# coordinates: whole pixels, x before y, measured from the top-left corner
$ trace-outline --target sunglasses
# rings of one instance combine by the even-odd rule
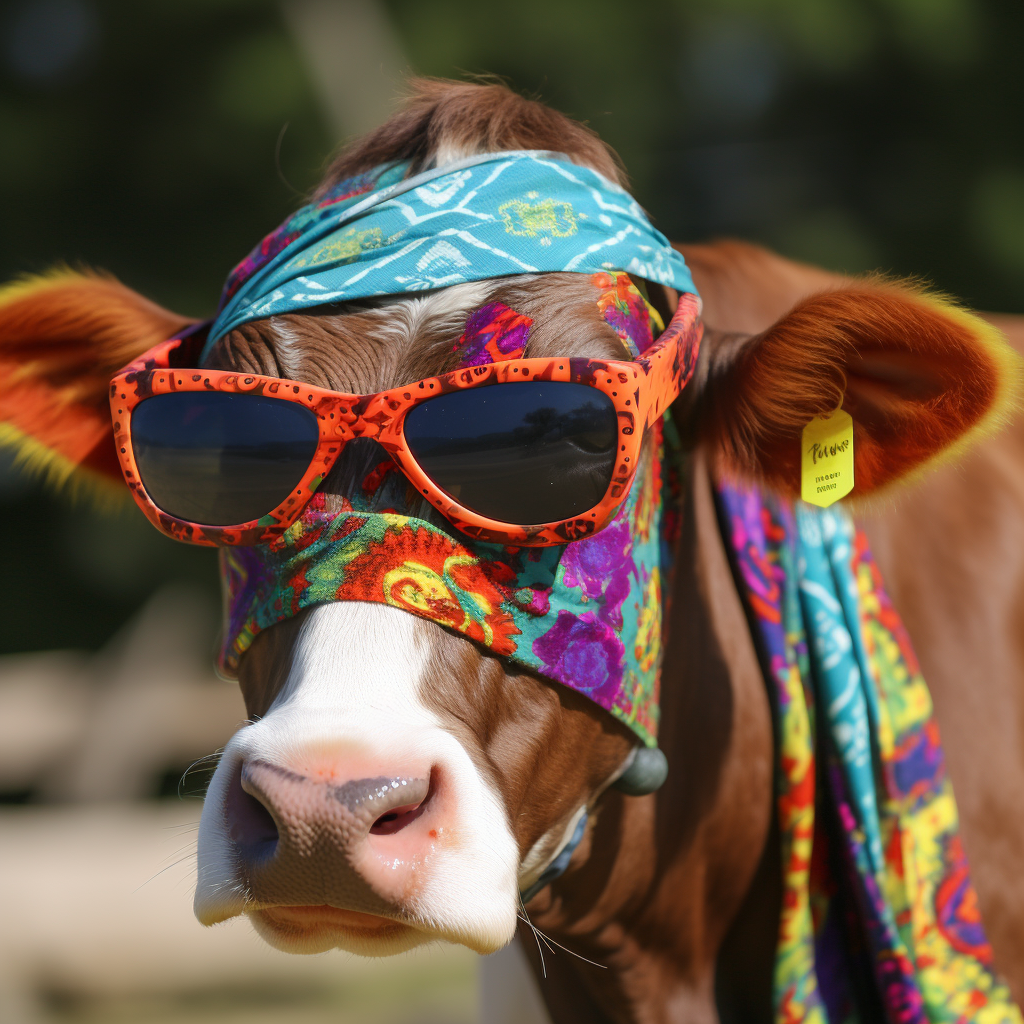
[[[658,420],[692,375],[701,335],[699,298],[684,293],[669,326],[637,361],[564,358],[526,358],[473,366],[370,395],[346,394],[282,378],[196,368],[203,334],[171,338],[147,352],[111,379],[110,399],[116,447],[124,475],[138,505],[157,528],[174,539],[202,545],[250,545],[272,541],[298,518],[350,439],[371,437],[381,444],[418,492],[464,533],[479,540],[522,546],[556,546],[594,533],[605,525],[628,495],[647,430]]]

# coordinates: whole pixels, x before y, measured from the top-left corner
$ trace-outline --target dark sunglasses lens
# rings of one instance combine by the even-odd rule
[[[523,525],[537,525],[580,516],[598,504],[608,489],[615,463],[618,421],[612,401],[598,390],[578,383],[538,382],[495,384],[441,395],[414,408],[405,419],[404,433],[410,450],[423,471],[462,506],[494,520]]]
[[[230,526],[256,520],[276,509],[299,483],[312,461],[320,436],[316,415],[301,405],[275,398],[220,392],[184,392],[155,396],[140,403],[131,415],[132,446],[142,483],[156,506],[173,516],[205,525]]]

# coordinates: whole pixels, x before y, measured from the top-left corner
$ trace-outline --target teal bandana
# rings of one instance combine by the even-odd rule
[[[239,265],[228,279],[221,307],[203,353],[204,359],[217,339],[249,321],[331,303],[445,287],[459,283],[528,273],[622,271],[687,292],[696,291],[684,259],[650,223],[640,206],[627,192],[591,169],[572,164],[566,156],[537,150],[483,155],[452,163],[403,180],[408,164],[392,164],[341,183],[317,201],[300,209]]]

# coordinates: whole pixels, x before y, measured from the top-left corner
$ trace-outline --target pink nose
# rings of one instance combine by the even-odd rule
[[[414,890],[418,868],[444,833],[438,770],[424,770],[422,777],[386,776],[353,779],[340,784],[256,760],[244,762],[230,785],[226,805],[227,826],[249,897],[256,906],[328,906],[371,914],[393,914]]]

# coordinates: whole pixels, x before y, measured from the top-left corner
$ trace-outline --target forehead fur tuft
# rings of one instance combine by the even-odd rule
[[[500,83],[477,84],[420,77],[409,82],[409,94],[402,109],[383,125],[354,142],[339,153],[317,191],[318,197],[346,178],[358,175],[389,161],[411,160],[409,174],[476,154],[517,150],[550,150],[563,153],[576,163],[592,168],[618,184],[626,186],[626,176],[619,158],[590,128],[534,100],[525,99]]]

